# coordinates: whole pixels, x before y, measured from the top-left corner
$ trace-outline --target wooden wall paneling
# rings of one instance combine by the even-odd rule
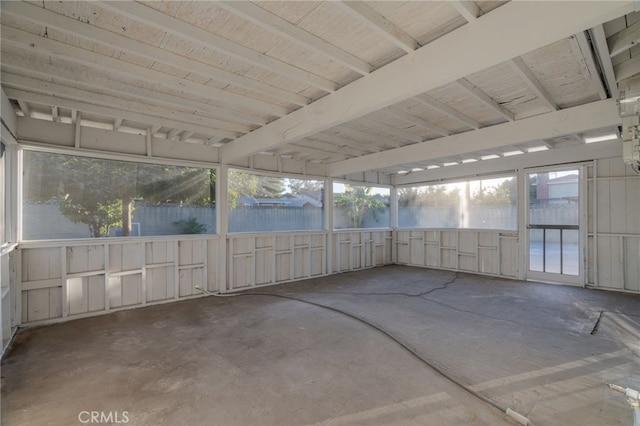
[[[309,235],[294,235],[293,240],[294,238],[294,279],[309,277],[311,268],[310,261],[310,246]]]
[[[69,246],[66,251],[67,263],[67,273],[72,274],[88,272],[96,272],[105,271],[104,256],[105,245],[80,245],[78,246]]]
[[[219,272],[219,263],[218,263],[221,258],[219,250],[220,244],[218,239],[210,239],[206,241],[207,247],[207,286],[206,288],[208,291],[215,292],[219,291],[219,278],[218,280]]]
[[[498,233],[494,232],[478,232],[478,254],[477,271],[481,273],[492,274],[499,274],[498,261]]]
[[[499,274],[508,277],[517,277],[518,269],[518,238],[516,233],[501,233],[499,237]]]
[[[441,255],[441,267],[447,269],[458,269],[458,248],[457,246],[458,242],[457,231],[450,231],[441,231],[441,243],[440,247]]]
[[[396,234],[396,251],[397,263],[402,264],[406,264],[410,263],[410,258],[409,241],[410,231],[399,230]]]
[[[362,234],[358,232],[350,232],[350,257],[351,263],[348,270],[352,270],[361,269],[363,266],[363,251]]]
[[[414,265],[423,265],[425,256],[424,253],[424,231],[410,231],[408,236],[409,240],[409,264]]]
[[[255,242],[255,285],[260,285],[274,282],[275,264],[275,251],[273,237],[256,237]]]
[[[292,255],[293,253],[291,249],[292,241],[292,236],[276,236],[275,251],[275,282],[286,281],[292,279],[291,268],[292,270]]]
[[[630,179],[625,179],[626,189],[626,193],[624,199],[626,202],[626,233],[640,234],[640,177],[635,176]]]
[[[327,243],[326,245],[327,234],[315,234],[311,235],[310,256],[311,267],[310,271],[310,275],[313,276],[324,275],[326,272],[326,253]]]
[[[477,250],[478,240],[476,231],[460,230],[458,233],[458,269],[471,272],[477,272]]]
[[[626,233],[627,231],[626,227],[627,223],[626,212],[627,214],[626,191],[625,180],[614,180],[610,182],[609,190],[610,192],[610,200],[613,200],[607,207],[610,213],[610,233]]]
[[[640,292],[640,236],[635,236],[633,237],[624,237],[624,244],[624,289],[628,291]]]

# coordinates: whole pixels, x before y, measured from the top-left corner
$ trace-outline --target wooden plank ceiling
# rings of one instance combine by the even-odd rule
[[[231,164],[255,154],[282,156],[326,164],[333,176],[372,169],[392,174],[569,144],[581,145],[586,136],[614,131],[618,126],[594,106],[592,114],[607,118],[565,129],[569,134],[542,133],[518,138],[513,146],[507,138],[494,143],[473,145],[473,137],[458,138],[465,132],[483,139],[486,128],[518,125],[523,129],[531,118],[549,116],[549,123],[590,103],[610,111],[618,95],[616,81],[639,72],[640,21],[632,2],[519,2],[461,1],[234,1],[62,2],[44,1],[2,2],[2,54],[1,83],[19,115],[68,123],[81,119],[84,124],[120,131],[147,133],[179,143],[201,143],[219,150],[222,161]],[[420,157],[401,155],[403,146],[442,143],[459,145],[450,150],[423,150]]]

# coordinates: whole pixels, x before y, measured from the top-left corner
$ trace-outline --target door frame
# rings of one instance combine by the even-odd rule
[[[587,163],[574,163],[560,165],[529,168],[523,169],[522,190],[524,211],[522,229],[522,234],[524,238],[524,257],[523,262],[524,268],[524,279],[554,284],[569,285],[584,287],[586,282],[586,249],[588,225],[587,198],[588,194],[587,187],[587,176],[588,170]],[[565,171],[578,169],[579,173],[578,189],[579,187],[579,224],[578,233],[579,237],[578,250],[578,261],[579,273],[577,276],[558,273],[543,272],[530,270],[530,247],[529,216],[530,212],[529,191],[529,175],[535,173]]]

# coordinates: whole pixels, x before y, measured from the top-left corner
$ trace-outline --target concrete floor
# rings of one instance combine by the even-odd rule
[[[268,296],[247,296],[228,298],[209,297],[134,310],[20,331],[2,362],[2,422],[6,425],[87,425],[92,411],[111,417],[112,423],[139,425],[262,425],[345,424],[486,425],[517,424],[496,409],[445,379],[384,334],[346,315],[301,302]],[[605,386],[609,383],[640,389],[640,296],[514,281],[402,266],[391,266],[260,289],[333,307],[377,325],[460,382],[501,405],[527,416],[534,425],[632,425],[632,413],[623,396]]]

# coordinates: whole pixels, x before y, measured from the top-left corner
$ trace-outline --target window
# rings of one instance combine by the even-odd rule
[[[211,169],[110,160],[46,152],[26,150],[23,156],[24,172],[22,210],[24,240],[169,235],[215,233],[215,171]]]
[[[333,185],[333,205],[334,209],[333,213],[334,229],[357,228],[373,228],[390,227],[390,189],[388,188],[360,185],[355,185],[335,182]]]
[[[405,228],[423,227],[430,228],[516,229],[517,229],[516,179],[514,175],[506,177],[472,180],[454,183],[408,187],[399,189],[398,200],[398,226]]]
[[[320,180],[300,179],[262,175],[234,170],[230,170],[229,175],[228,194],[229,210],[228,227],[230,232],[298,231],[303,230],[319,230],[324,228],[324,182]]]

